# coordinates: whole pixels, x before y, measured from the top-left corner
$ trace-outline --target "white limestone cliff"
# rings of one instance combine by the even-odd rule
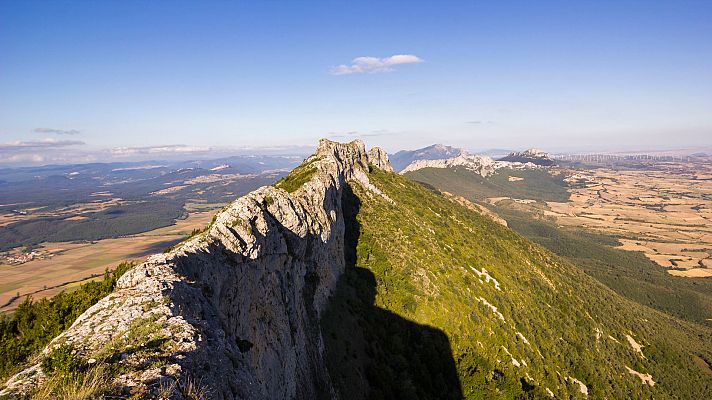
[[[112,378],[114,385],[145,393],[144,398],[157,398],[158,388],[193,380],[210,389],[210,399],[299,399],[332,398],[336,397],[322,355],[325,348],[317,322],[344,269],[344,238],[345,226],[343,205],[350,193],[348,186],[356,182],[375,192],[381,194],[367,179],[369,164],[392,171],[386,152],[373,148],[368,154],[362,141],[343,144],[321,139],[315,154],[304,161],[316,170],[307,182],[292,193],[272,186],[263,187],[236,200],[220,211],[207,231],[190,239],[168,253],[155,255],[120,278],[117,290],[84,312],[70,328],[52,341],[44,351],[45,355],[62,343],[71,344],[81,358],[98,360],[115,351],[123,365],[122,374]],[[28,392],[46,379],[37,363],[9,380],[2,394],[16,395]],[[138,331],[150,333],[150,338],[134,337]],[[151,339],[161,343],[155,348],[147,347]],[[179,390],[171,398],[184,398]]]
[[[484,177],[494,174],[497,170],[502,168],[523,169],[528,169],[537,168],[535,164],[518,162],[500,161],[496,161],[487,156],[473,155],[463,151],[458,156],[446,159],[428,160],[418,160],[414,161],[398,173],[403,174],[425,168],[448,168],[460,166],[472,171]]]

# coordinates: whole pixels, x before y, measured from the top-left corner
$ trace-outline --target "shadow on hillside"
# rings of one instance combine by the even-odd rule
[[[374,305],[377,281],[371,271],[356,266],[359,227],[356,219],[360,206],[359,200],[343,180],[341,193],[333,185],[325,193],[324,210],[328,212],[340,202],[345,224],[343,244],[337,221],[332,221],[332,233],[326,243],[319,234],[297,235],[267,211],[263,216],[270,236],[266,236],[250,222],[250,229],[260,250],[259,258],[251,258],[227,248],[221,241],[213,241],[207,247],[173,258],[176,272],[185,278],[174,284],[170,293],[173,311],[200,329],[201,339],[197,348],[181,362],[181,366],[214,392],[229,398],[280,398],[288,389],[283,382],[296,382],[293,397],[297,399],[333,399],[332,387],[338,391],[340,399],[454,399],[463,397],[448,339],[444,333],[431,327],[420,325]],[[343,250],[345,271],[338,279],[336,289],[320,314],[316,307],[317,295],[324,293],[342,267],[341,260],[333,260],[333,251]],[[228,228],[236,241],[242,240],[234,226]]]
[[[458,399],[463,397],[448,338],[441,330],[407,320],[396,314],[375,305],[377,282],[373,272],[356,265],[360,227],[356,219],[361,202],[346,186],[342,200],[346,227],[344,250],[346,270],[339,280],[336,291],[322,316],[321,325],[329,374],[342,399]]]

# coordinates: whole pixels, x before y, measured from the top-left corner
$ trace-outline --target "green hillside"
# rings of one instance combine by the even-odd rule
[[[623,296],[642,304],[687,320],[712,327],[712,321],[707,320],[712,313],[712,279],[675,277],[640,253],[615,249],[620,244],[617,238],[587,231],[581,228],[559,227],[552,217],[547,217],[543,212],[547,207],[542,201],[568,201],[568,193],[560,176],[552,176],[545,170],[523,171],[502,170],[488,179],[462,168],[439,169],[429,168],[405,174],[410,178],[428,186],[459,195],[488,206],[498,215],[507,221],[510,228],[558,255],[564,257],[588,274]],[[510,200],[498,201],[495,206],[485,203],[485,198],[498,196],[538,200],[536,204],[519,204]],[[523,181],[509,181],[505,176],[524,177]]]
[[[493,175],[486,178],[466,168],[460,166],[452,168],[426,168],[410,172],[405,174],[409,179],[430,184],[441,190],[460,195],[469,199],[483,201],[488,198],[495,197],[507,197],[562,202],[568,201],[569,197],[563,177],[550,175],[547,170],[539,169],[514,170],[507,168],[498,169]],[[518,178],[521,180],[510,180],[510,177]]]
[[[582,228],[560,227],[551,221],[539,216],[535,217],[525,212],[513,209],[507,206],[507,202],[500,202],[495,209],[498,215],[506,220],[510,228],[559,255],[567,258],[574,264],[618,293],[640,303],[684,319],[712,327],[712,322],[708,319],[712,313],[712,279],[671,276],[665,268],[653,262],[642,253],[615,249],[620,244],[616,238],[587,231]]]
[[[504,227],[401,176],[376,170],[368,174],[371,181],[394,201],[395,205],[354,184],[355,196],[349,202],[346,255],[353,263],[341,280],[331,305],[321,319],[330,373],[344,398],[357,398],[367,394],[374,398],[536,398],[552,395],[563,398],[595,398],[712,398],[712,379],[700,368],[712,360],[712,330],[682,321],[622,297],[566,261]],[[651,387],[627,369],[651,376],[655,383]],[[640,353],[633,346],[642,345]]]

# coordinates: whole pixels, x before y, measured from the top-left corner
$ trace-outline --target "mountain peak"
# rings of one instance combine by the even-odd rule
[[[555,161],[551,158],[549,154],[543,150],[535,148],[531,148],[521,152],[512,152],[508,155],[498,160],[503,161],[516,162],[527,163],[532,163],[537,165],[546,166],[554,165]]]
[[[391,161],[395,171],[400,171],[408,165],[417,160],[441,160],[459,156],[465,152],[463,149],[441,144],[434,144],[420,149],[405,151],[407,150],[399,151],[391,156]]]
[[[535,157],[549,157],[548,153],[543,150],[535,148],[531,148],[526,150],[521,154]]]
[[[342,143],[329,140],[324,138],[320,140],[316,152],[312,157],[324,157],[336,162],[342,166],[358,166],[367,170],[369,163],[377,167],[387,171],[394,171],[388,158],[387,152],[378,147],[374,147],[367,152],[364,142],[359,139],[354,140],[348,143]]]

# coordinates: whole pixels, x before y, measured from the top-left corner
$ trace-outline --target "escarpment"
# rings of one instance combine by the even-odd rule
[[[324,346],[318,323],[319,317],[345,268],[345,220],[343,205],[352,195],[348,185],[356,181],[366,189],[382,195],[367,177],[369,165],[391,170],[386,153],[378,148],[368,153],[361,141],[342,144],[322,139],[315,154],[306,159],[302,165],[274,186],[263,187],[231,203],[219,213],[206,231],[190,239],[168,253],[155,255],[123,276],[116,291],[86,311],[71,327],[49,344],[35,365],[10,379],[4,393],[22,396],[48,381],[39,363],[59,346],[69,346],[84,365],[105,364],[112,385],[127,393],[140,393],[143,398],[157,398],[165,388],[172,387],[170,398],[189,397],[188,387],[201,387],[209,391],[208,398],[293,399],[332,398],[336,396],[323,358]]]
[[[576,266],[486,217],[484,210],[388,170],[387,155],[377,149],[367,153],[362,142],[342,144],[322,140],[316,152],[274,186],[259,189],[226,206],[207,229],[165,254],[156,255],[119,278],[118,290],[91,307],[34,359],[34,365],[12,378],[2,393],[37,398],[108,398],[187,399],[303,399],[418,398],[425,399],[540,398],[614,399],[625,398],[712,398],[710,378],[700,364],[712,359],[710,329],[689,324],[621,297]],[[58,395],[77,382],[82,396]],[[54,395],[43,396],[49,386]]]

